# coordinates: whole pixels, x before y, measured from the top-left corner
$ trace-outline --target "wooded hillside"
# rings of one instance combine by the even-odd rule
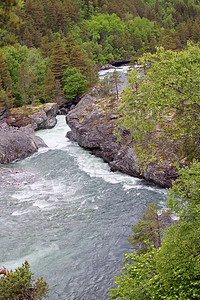
[[[169,1],[159,0],[155,1],[137,0],[116,1],[98,0],[87,1],[83,0],[60,0],[56,1],[50,0],[18,0],[14,1],[0,1],[1,20],[0,25],[1,46],[0,53],[0,79],[1,83],[0,98],[1,106],[19,106],[31,103],[54,101],[61,101],[64,95],[62,89],[65,85],[62,81],[63,72],[67,68],[77,68],[87,81],[86,90],[95,84],[97,79],[93,66],[96,64],[100,65],[124,58],[134,61],[145,52],[155,53],[156,46],[162,46],[166,49],[180,50],[186,46],[188,39],[196,43],[200,41],[200,5],[198,0],[183,0]]]

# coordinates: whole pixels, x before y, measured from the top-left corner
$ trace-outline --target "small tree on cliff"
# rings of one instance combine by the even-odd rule
[[[121,76],[115,69],[113,73],[109,78],[110,88],[111,92],[114,92],[116,95],[118,100],[119,96],[119,85],[121,82],[120,77],[121,79]]]
[[[153,203],[148,205],[147,209],[144,213],[139,221],[136,225],[132,225],[131,227],[134,234],[129,235],[129,239],[128,240],[130,243],[138,253],[144,253],[148,251],[150,247],[150,245],[154,245],[152,246],[157,249],[162,246],[161,245],[161,238],[163,234],[164,229],[168,226],[172,224],[172,220],[169,214],[169,211],[165,212],[166,211],[160,211],[160,210],[157,205]],[[151,244],[146,243],[147,239],[150,243]]]

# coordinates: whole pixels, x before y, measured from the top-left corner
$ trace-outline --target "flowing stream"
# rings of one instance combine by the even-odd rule
[[[144,181],[121,173],[113,173],[109,171],[108,165],[74,143],[64,137],[69,128],[66,124],[64,116],[58,116],[58,123],[52,130],[40,130],[37,134],[44,139],[49,148],[43,148],[37,153],[23,160],[4,166],[12,175],[12,183],[8,182],[1,188],[0,199],[0,267],[4,265],[9,269],[13,269],[19,266],[26,260],[30,263],[31,269],[37,277],[43,276],[49,284],[50,289],[49,293],[50,299],[69,300],[102,300],[107,299],[108,290],[114,285],[114,277],[122,266],[123,254],[132,250],[127,238],[131,232],[131,224],[136,224],[148,203],[155,202],[164,208],[166,200],[166,190]]]

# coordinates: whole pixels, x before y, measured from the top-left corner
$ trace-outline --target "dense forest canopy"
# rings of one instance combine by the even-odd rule
[[[0,52],[1,86],[0,94],[1,98],[1,106],[20,106],[24,104],[52,101],[56,101],[64,96],[62,90],[63,86],[62,79],[63,73],[66,68],[77,68],[87,81],[86,90],[94,85],[97,79],[93,66],[96,64],[100,65],[124,58],[134,61],[145,52],[155,53],[157,46],[162,46],[166,49],[181,50],[186,46],[188,39],[196,43],[200,41],[200,2],[193,0],[181,0],[169,1],[159,0],[155,1],[149,0],[128,0],[122,1],[94,0],[90,1],[82,0],[60,0],[56,1],[50,0],[18,0],[14,1],[0,1],[0,7],[1,17],[0,26],[1,48]]]

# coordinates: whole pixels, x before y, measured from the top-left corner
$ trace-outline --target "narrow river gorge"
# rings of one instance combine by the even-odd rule
[[[23,160],[15,162],[4,167],[8,168],[12,175],[12,182],[8,182],[1,190],[0,199],[0,242],[1,246],[0,257],[0,264],[13,269],[19,266],[26,260],[30,263],[31,269],[37,277],[42,276],[49,283],[50,291],[50,299],[77,299],[81,300],[106,299],[109,290],[113,285],[114,277],[122,266],[123,253],[132,251],[127,239],[131,231],[131,225],[137,222],[149,202],[155,202],[162,206],[165,206],[167,190],[133,177],[123,174],[110,172],[108,165],[74,143],[64,137],[69,128],[66,124],[64,116],[58,116],[58,123],[53,129],[39,131],[37,134],[44,139],[49,148],[43,148],[37,153]]]

